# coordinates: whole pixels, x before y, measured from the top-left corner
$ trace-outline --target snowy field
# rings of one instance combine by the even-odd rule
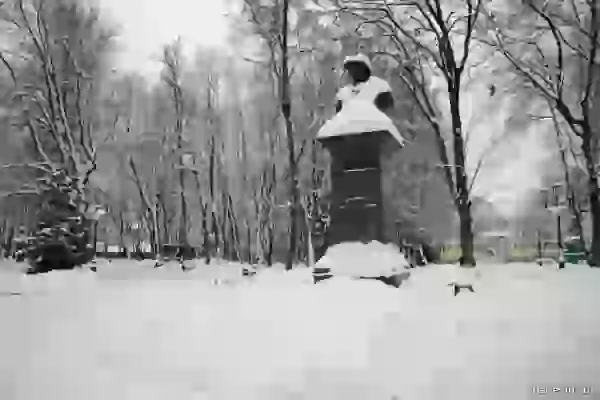
[[[239,264],[199,266],[187,274],[170,265],[155,271],[150,262],[115,261],[111,266],[100,261],[97,274],[83,270],[24,277],[13,263],[0,266],[0,400],[233,399],[237,400],[302,399],[346,400],[409,399],[539,399],[534,387],[575,387],[577,394],[548,394],[549,399],[600,398],[600,331],[600,271],[577,265],[558,272],[531,264],[483,265],[474,279],[475,294],[462,292],[455,298],[447,284],[455,273],[454,266],[432,266],[413,270],[412,277],[397,290],[372,281],[353,281],[343,278],[313,285],[307,267],[285,273],[279,268],[261,272],[253,278],[239,278]],[[226,281],[218,286],[211,283],[216,277]],[[596,391],[584,396],[585,387]]]

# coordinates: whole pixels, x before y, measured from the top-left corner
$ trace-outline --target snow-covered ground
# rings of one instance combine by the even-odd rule
[[[432,266],[411,270],[412,276],[398,290],[373,281],[353,281],[344,277],[313,286],[307,267],[285,273],[279,267],[242,280],[239,276],[239,264],[199,266],[187,274],[171,265],[154,271],[151,262],[116,261],[111,265],[100,263],[97,274],[83,270],[24,277],[13,264],[0,264],[0,399],[6,400],[235,399],[345,399],[473,399],[477,400],[538,398],[534,387],[575,387],[579,395],[551,395],[547,398],[581,398],[585,386],[597,390],[586,397],[598,399],[600,387],[600,303],[600,271],[581,266],[570,266],[564,270],[542,269],[532,264],[484,265],[473,278],[476,293],[461,293],[455,298],[447,284],[456,275],[455,266]],[[218,286],[210,283],[219,276],[224,282]]]

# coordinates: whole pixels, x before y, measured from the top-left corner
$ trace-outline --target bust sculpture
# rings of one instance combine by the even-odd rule
[[[362,100],[371,102],[382,112],[389,110],[393,107],[393,98],[389,84],[382,79],[372,75],[372,67],[369,58],[363,54],[356,55],[347,57],[344,61],[344,71],[349,80],[349,84],[341,88],[337,95],[336,112],[340,112],[345,102],[353,100]]]
[[[345,75],[349,82],[338,91],[336,98],[336,113],[319,131],[317,138],[321,139],[372,132],[388,132],[402,148],[404,140],[392,121],[384,112],[393,109],[394,102],[390,86],[385,80],[372,75],[372,67],[369,58],[363,54],[346,57],[344,64]]]

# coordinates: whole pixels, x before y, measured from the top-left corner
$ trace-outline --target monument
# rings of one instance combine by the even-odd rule
[[[384,242],[382,176],[381,161],[383,149],[401,148],[404,144],[404,140],[390,118],[384,112],[393,108],[393,99],[390,86],[387,82],[371,74],[372,68],[369,58],[361,53],[344,59],[344,70],[350,80],[349,84],[341,88],[337,96],[336,115],[321,127],[316,139],[329,151],[331,158],[331,173],[332,191],[331,218],[328,236],[328,246],[350,241],[368,242],[373,240]]]

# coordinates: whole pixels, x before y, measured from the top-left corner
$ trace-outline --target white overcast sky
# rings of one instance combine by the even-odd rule
[[[120,26],[119,45],[119,67],[131,70],[135,70],[147,75],[159,70],[159,65],[156,60],[160,52],[161,46],[181,36],[185,44],[191,48],[196,44],[214,46],[226,46],[228,24],[226,18],[227,5],[226,0],[98,0],[102,9]]]

